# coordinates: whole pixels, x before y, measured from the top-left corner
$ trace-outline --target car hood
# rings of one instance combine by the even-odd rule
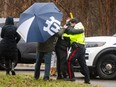
[[[109,42],[114,41],[116,42],[116,37],[110,36],[95,36],[93,37],[87,37],[86,36],[85,41],[89,42],[87,41],[96,42],[102,42],[111,41]]]

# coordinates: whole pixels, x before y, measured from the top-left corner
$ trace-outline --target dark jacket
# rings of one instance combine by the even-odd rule
[[[17,44],[19,41],[21,37],[20,36],[16,31],[17,27],[14,26],[14,22],[12,17],[8,17],[5,22],[5,24],[2,29],[1,32],[1,37],[2,39],[0,43],[0,55],[6,55],[11,54],[15,52],[17,48]]]
[[[70,26],[69,25],[68,29],[65,30],[65,33],[69,34],[73,34],[71,35],[75,34],[79,34],[84,32],[84,30],[82,29],[74,29],[74,27]]]
[[[51,52],[55,50],[55,46],[58,39],[58,37],[59,37],[63,34],[65,30],[64,29],[60,29],[60,31],[52,36],[46,41],[42,43],[38,43],[38,50],[37,48],[38,52]]]

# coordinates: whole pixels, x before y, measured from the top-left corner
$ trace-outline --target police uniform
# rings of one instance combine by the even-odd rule
[[[70,38],[71,42],[70,40],[71,46],[72,48],[70,56],[69,54],[68,63],[68,72],[69,78],[70,80],[74,80],[75,76],[74,77],[73,64],[77,58],[78,60],[78,61],[82,69],[82,71],[85,77],[85,83],[90,83],[89,80],[90,82],[89,72],[88,68],[86,64],[85,57],[85,38],[84,33],[82,33],[80,34],[70,35]],[[77,23],[74,27],[74,29],[84,29],[84,28],[81,22]]]

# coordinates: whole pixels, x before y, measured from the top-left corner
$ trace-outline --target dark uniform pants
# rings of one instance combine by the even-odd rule
[[[76,59],[78,59],[78,61],[81,67],[83,73],[85,77],[85,82],[89,82],[90,81],[89,70],[86,64],[85,57],[85,49],[84,45],[80,45],[79,47],[73,48],[72,49],[70,56],[69,54],[68,63],[68,74],[70,79],[74,78],[75,76],[74,77],[73,65]]]
[[[67,50],[68,52],[67,47],[64,49],[58,48],[58,47],[54,50],[56,51],[57,61],[57,70],[58,76],[62,76],[63,74],[63,78],[66,78],[67,70],[67,54],[68,56],[67,52]]]

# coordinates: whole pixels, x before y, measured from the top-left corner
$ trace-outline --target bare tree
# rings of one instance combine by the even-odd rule
[[[86,32],[86,36],[90,36],[105,35],[111,35],[115,32],[116,32],[116,0],[1,0],[0,5],[0,10],[1,12],[0,17],[4,17],[9,16],[19,17],[22,12],[35,2],[54,2],[63,13],[64,14],[62,24],[64,24],[66,19],[66,18],[70,16],[70,12],[72,12],[73,16],[78,19],[81,20],[85,27]]]

